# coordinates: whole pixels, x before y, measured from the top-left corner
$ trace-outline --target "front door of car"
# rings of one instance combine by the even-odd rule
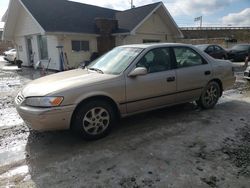
[[[146,67],[148,71],[147,75],[143,75],[134,77],[126,76],[126,96],[127,112],[130,113],[152,109],[170,104],[175,102],[175,97],[174,93],[176,92],[176,75],[175,70],[172,70],[172,65],[171,56],[169,48],[158,48],[149,51],[141,58],[134,68],[139,67]]]
[[[203,89],[211,78],[212,76],[212,69],[211,65],[206,62],[197,52],[192,49],[188,47],[174,47],[173,50],[176,60],[176,65],[177,89],[177,93],[176,98],[177,102],[185,102],[194,100],[199,98],[200,95]]]

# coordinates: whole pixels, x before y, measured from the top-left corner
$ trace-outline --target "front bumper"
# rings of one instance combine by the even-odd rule
[[[35,130],[42,131],[56,130],[60,130],[69,129],[72,115],[75,108],[75,105],[65,106],[50,108],[40,108],[21,105],[17,104],[16,100],[15,102],[16,108],[19,114],[29,127]]]
[[[11,62],[14,62],[15,58],[14,56],[6,56],[5,55],[4,60]]]

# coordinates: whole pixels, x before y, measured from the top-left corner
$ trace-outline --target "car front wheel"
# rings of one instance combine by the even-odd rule
[[[78,108],[75,113],[73,117],[72,125],[72,129],[77,133],[81,135],[85,140],[93,140],[101,138],[105,136],[110,132],[115,120],[115,115],[114,111],[112,107],[108,102],[100,100],[92,100],[85,103],[82,103]]]
[[[221,89],[218,83],[214,81],[211,82],[210,81],[204,89],[197,103],[201,108],[205,109],[209,109],[214,107],[218,101],[219,97],[220,97]]]

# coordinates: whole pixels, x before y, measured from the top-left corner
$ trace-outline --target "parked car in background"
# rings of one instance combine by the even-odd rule
[[[16,49],[13,49],[6,51],[2,54],[4,54],[4,60],[8,61],[9,62],[15,62],[16,58]]]
[[[245,61],[246,57],[249,56],[250,52],[250,44],[240,44],[233,46],[228,52],[228,59],[232,61]]]
[[[214,58],[219,59],[227,59],[227,51],[223,48],[221,46],[212,44],[213,45],[209,44],[202,44],[200,45],[196,45],[196,47],[205,52]]]
[[[97,139],[103,137],[109,133],[117,118],[131,115],[172,105],[194,101],[200,106],[205,109],[209,109],[214,107],[221,96],[223,91],[234,84],[235,78],[230,61],[215,59],[191,45],[179,44],[139,44],[137,45],[129,45],[117,47],[107,53],[94,61],[86,67],[55,74],[38,79],[31,82],[22,89],[15,98],[15,105],[19,114],[31,128],[38,130],[72,129],[83,136],[84,139]]]
[[[245,71],[244,74],[244,78],[248,80],[249,82],[250,80],[250,66],[248,66]]]

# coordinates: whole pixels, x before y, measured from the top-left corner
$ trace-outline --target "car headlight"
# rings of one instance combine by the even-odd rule
[[[25,99],[25,103],[27,106],[40,107],[54,107],[59,106],[62,102],[63,101],[63,97],[30,97]]]

